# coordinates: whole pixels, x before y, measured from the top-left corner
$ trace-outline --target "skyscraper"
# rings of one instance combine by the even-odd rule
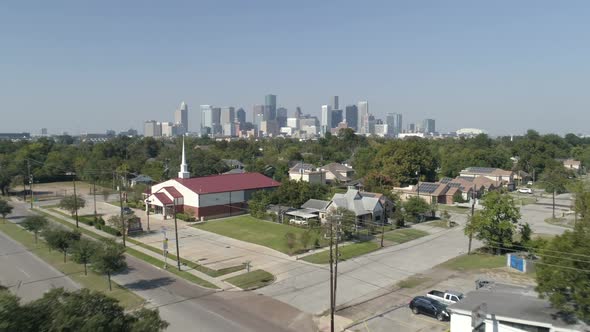
[[[402,131],[402,115],[398,113],[387,113],[386,118],[386,123],[388,126],[388,131],[387,135],[390,136],[394,136],[400,134]]]
[[[345,109],[345,119],[349,128],[351,128],[356,131],[358,131],[358,109],[356,105],[347,105]]]
[[[234,123],[235,121],[235,111],[234,107],[224,107],[220,109],[220,120],[219,124],[224,125],[228,123]]]
[[[217,135],[222,134],[221,115],[221,108],[212,108],[212,121],[211,119],[212,124],[211,129],[212,127],[211,132],[213,135]]]
[[[188,108],[187,104],[183,101],[180,106],[180,107],[175,113],[175,124],[179,125],[180,129],[178,130],[182,132],[178,133],[179,134],[183,134],[188,132],[189,127],[188,126]]]
[[[254,105],[253,108],[253,122],[258,130],[260,131],[261,122],[264,121],[264,109],[265,109],[264,105]]]
[[[339,109],[333,109],[332,111],[331,128],[337,128],[340,123],[343,122],[343,111]]]
[[[276,118],[279,127],[283,127],[287,126],[287,123],[288,111],[286,108],[282,107],[278,108],[277,109],[277,118]]]
[[[148,120],[150,121],[145,121],[144,126],[144,136],[147,137],[157,137],[161,136],[161,125],[160,123],[155,121],[156,120]]]
[[[324,135],[328,132],[330,132],[332,121],[332,110],[330,105],[322,105],[321,112],[321,134]]]
[[[206,134],[211,133],[212,125],[212,118],[213,118],[211,105],[200,105],[201,113],[201,134]]]
[[[339,97],[337,96],[333,96],[331,99],[331,105],[333,110],[339,110]]]
[[[265,120],[275,120],[276,118],[277,103],[277,99],[276,95],[275,95],[270,94],[265,96],[265,103],[264,108]]]
[[[423,121],[422,128],[423,132],[428,134],[436,132],[435,124],[435,120],[433,119],[426,119]]]
[[[296,109],[294,117],[297,118],[302,118],[303,116],[301,108],[299,107],[300,106],[296,107]]]
[[[359,125],[359,133],[365,135],[366,135],[370,134],[369,125],[369,110],[368,101],[360,101],[358,104],[359,122],[358,127]]]
[[[243,127],[246,121],[246,113],[244,109],[243,108],[239,108],[236,113],[236,120],[240,125],[240,127]]]

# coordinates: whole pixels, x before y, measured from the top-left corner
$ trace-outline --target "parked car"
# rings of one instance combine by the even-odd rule
[[[436,300],[440,302],[450,304],[458,302],[463,298],[463,294],[459,292],[451,291],[447,290],[446,292],[439,291],[437,290],[433,290],[429,292],[425,295],[429,298]]]
[[[475,282],[475,288],[476,290],[481,288],[490,286],[496,283],[494,282],[496,281],[485,279],[477,279]]]
[[[529,181],[528,180],[527,185],[532,186],[533,185],[533,181]]]
[[[446,306],[438,301],[427,297],[422,296],[418,296],[413,298],[409,304],[409,308],[411,309],[414,314],[425,314],[434,317],[440,321],[448,320],[450,317],[450,315],[446,308]]]
[[[518,191],[520,193],[529,194],[533,194],[533,190],[530,188],[519,188]]]
[[[134,214],[134,212],[131,208],[127,207],[123,207],[123,213],[128,215],[133,214]]]

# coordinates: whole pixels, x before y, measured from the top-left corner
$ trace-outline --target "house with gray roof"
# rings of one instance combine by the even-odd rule
[[[342,207],[351,211],[356,215],[357,226],[364,226],[369,223],[376,224],[380,224],[384,222],[384,208],[379,198],[375,197],[363,196],[357,189],[349,188],[346,193],[341,194],[339,193],[335,194],[332,199],[326,210],[328,211]]]
[[[325,178],[328,183],[334,183],[332,182],[341,183],[347,183],[353,180],[355,170],[351,167],[346,164],[334,163],[329,163],[329,164],[322,166],[321,169],[326,172]]]

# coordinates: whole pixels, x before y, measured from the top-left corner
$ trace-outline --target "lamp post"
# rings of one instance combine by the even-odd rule
[[[550,185],[553,187],[552,194],[552,218],[554,219],[556,218],[555,213],[555,203],[556,189],[557,185],[554,183],[548,181],[542,180],[540,181],[536,181],[539,183],[545,183]]]

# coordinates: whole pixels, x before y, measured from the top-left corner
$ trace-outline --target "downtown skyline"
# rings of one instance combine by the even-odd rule
[[[543,133],[586,133],[585,125],[590,119],[590,99],[586,95],[590,67],[587,62],[590,50],[582,46],[588,35],[590,4],[573,1],[566,6],[549,2],[504,2],[477,4],[466,1],[447,3],[367,3],[339,2],[284,4],[260,1],[248,5],[238,2],[219,4],[214,2],[161,4],[103,2],[94,5],[58,2],[33,6],[18,3],[0,4],[0,30],[4,52],[0,59],[0,114],[11,120],[0,123],[1,132],[28,131],[35,133],[46,127],[52,133],[68,132],[72,134],[133,128],[140,130],[143,119],[159,119],[174,111],[183,99],[194,111],[202,104],[242,107],[249,113],[253,105],[265,103],[261,98],[268,93],[278,95],[277,107],[287,107],[290,116],[299,105],[305,113],[320,116],[321,106],[329,103],[330,96],[339,94],[341,107],[368,99],[373,114],[381,119],[391,112],[404,114],[406,124],[428,118],[436,119],[441,132],[467,127],[481,128],[493,135],[520,134],[531,128]]]

